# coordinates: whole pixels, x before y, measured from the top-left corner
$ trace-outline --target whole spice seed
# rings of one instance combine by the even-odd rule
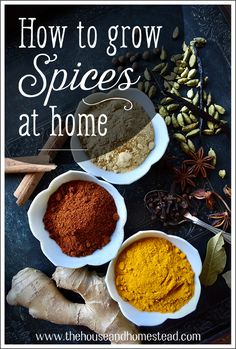
[[[180,133],[175,133],[173,136],[177,141],[182,142],[186,142],[186,139],[184,135]]]
[[[150,81],[151,80],[151,76],[147,68],[146,68],[144,72],[144,76],[146,80]]]
[[[156,87],[153,85],[152,85],[149,90],[148,95],[150,99],[154,98],[156,94]]]
[[[174,114],[172,114],[171,118],[173,127],[175,128],[179,128],[179,124]]]
[[[151,57],[151,55],[149,51],[145,51],[142,56],[143,60],[148,61]]]
[[[207,101],[206,105],[209,106],[210,106],[212,98],[211,95],[211,94],[210,92],[207,96]]]
[[[144,92],[147,93],[151,85],[149,81],[145,81],[144,86]]]
[[[194,54],[193,53],[190,57],[189,62],[189,66],[192,68],[195,66],[197,59],[196,55]]]
[[[165,122],[168,127],[171,123],[171,117],[170,116],[166,116],[165,118]]]
[[[210,149],[208,152],[208,156],[211,156],[212,158],[211,163],[215,168],[217,160],[215,151],[211,148]]]
[[[181,127],[185,126],[183,116],[180,112],[177,116],[177,119],[178,123]]]
[[[190,150],[193,152],[197,151],[196,150],[194,143],[190,140],[192,139],[188,139],[187,142],[188,145]]]
[[[183,117],[185,122],[190,125],[191,123],[192,125],[192,121],[190,117],[187,113],[183,112],[182,113]]]
[[[71,256],[84,256],[92,254],[95,250],[100,249],[110,241],[110,238],[116,227],[116,223],[119,218],[114,200],[110,194],[102,187],[95,183],[86,181],[71,181],[61,185],[49,198],[47,208],[43,220],[46,229],[49,233],[50,237],[58,243],[64,253]]]
[[[161,68],[160,75],[163,75],[167,72],[168,68],[168,63],[166,63],[162,69]]]
[[[178,109],[179,105],[177,104],[173,104],[175,103],[168,105],[166,106],[168,107],[166,107],[168,111],[173,111],[177,109]]]
[[[179,36],[179,28],[180,27],[176,26],[172,34],[172,38],[175,39],[177,39]]]
[[[226,172],[223,168],[221,171],[220,169],[218,173],[221,178],[222,178],[223,180],[226,175]]]
[[[165,66],[167,64],[163,63],[161,63],[157,65],[151,70],[154,72],[158,72],[162,70]]]
[[[212,104],[211,104],[208,109],[208,113],[212,116],[214,115],[215,111],[215,106]]]
[[[194,92],[192,88],[189,90],[188,89],[187,96],[188,98],[192,99],[194,95]]]
[[[196,69],[192,69],[188,72],[188,76],[186,76],[190,79],[194,78],[196,76],[197,72],[197,70]]]
[[[219,113],[219,114],[223,115],[225,113],[225,109],[221,106],[217,104],[214,104],[215,108]]]
[[[193,79],[191,80],[190,80],[185,83],[186,85],[191,87],[196,86],[199,82],[199,80],[197,79]]]
[[[189,113],[189,117],[193,122],[197,122],[198,121],[196,117],[191,113]]]
[[[214,133],[215,132],[211,129],[205,129],[201,132],[205,135],[213,135]]]
[[[144,91],[144,83],[143,82],[139,82],[138,84],[138,88],[140,91]]]
[[[187,133],[191,131],[192,130],[193,130],[198,126],[198,122],[194,123],[193,123],[186,126],[182,127],[182,131]]]
[[[184,153],[189,154],[190,154],[190,148],[187,143],[181,142],[180,145],[181,148]]]
[[[161,51],[160,57],[161,61],[163,61],[167,59],[167,54],[165,49],[164,46],[162,46]]]

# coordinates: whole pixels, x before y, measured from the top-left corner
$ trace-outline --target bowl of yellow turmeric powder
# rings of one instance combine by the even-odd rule
[[[196,309],[199,299],[201,291],[201,287],[199,278],[202,267],[202,263],[198,251],[188,242],[182,238],[164,233],[160,231],[141,231],[128,238],[122,245],[116,258],[111,261],[108,268],[106,276],[106,284],[111,297],[118,302],[120,308],[123,315],[138,326],[155,326],[159,325],[168,319],[176,319],[181,318],[191,313]]]

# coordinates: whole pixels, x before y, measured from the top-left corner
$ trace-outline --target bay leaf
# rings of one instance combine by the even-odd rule
[[[226,254],[225,250],[223,246],[224,245],[224,241],[223,237],[221,233],[219,233],[213,237],[208,241],[206,255],[203,265],[202,272],[200,278],[201,281],[204,286],[210,286],[214,284],[217,279],[218,275],[218,274],[222,273],[225,267],[226,263]]]
[[[231,270],[228,271],[223,274],[222,275],[222,276],[224,279],[228,287],[231,288]]]

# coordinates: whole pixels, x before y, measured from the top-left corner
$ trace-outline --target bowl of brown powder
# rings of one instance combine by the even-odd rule
[[[167,127],[162,117],[158,114],[156,114],[154,105],[147,95],[137,89],[131,88],[125,91],[113,90],[107,94],[103,93],[95,93],[87,97],[80,102],[74,116],[77,121],[77,128],[83,134],[82,130],[88,131],[84,126],[78,127],[79,116],[89,115],[94,117],[97,123],[103,115],[107,115],[107,122],[102,130],[106,127],[107,133],[99,136],[93,128],[93,136],[80,136],[75,132],[71,138],[71,150],[75,161],[87,172],[97,177],[100,177],[111,183],[118,184],[129,184],[134,182],[146,174],[154,163],[158,162],[165,153],[169,140]]]
[[[100,265],[106,263],[116,256],[118,250],[123,242],[124,234],[124,227],[127,217],[127,213],[124,200],[115,187],[110,184],[100,180],[82,171],[69,171],[53,179],[48,188],[37,195],[33,201],[28,211],[28,216],[30,228],[33,234],[40,242],[42,251],[46,256],[54,265],[72,268],[77,268],[86,265]]]

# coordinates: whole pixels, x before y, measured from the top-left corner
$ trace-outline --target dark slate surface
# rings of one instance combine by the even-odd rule
[[[216,101],[227,109],[226,119],[230,122],[230,27],[218,6],[134,6],[82,6],[46,9],[42,6],[33,8],[8,6],[7,16],[6,89],[6,156],[18,156],[35,154],[47,138],[49,131],[49,112],[42,107],[42,98],[28,99],[21,96],[17,89],[18,80],[23,74],[30,73],[32,57],[39,51],[35,50],[19,50],[17,46],[19,41],[17,21],[17,15],[30,16],[37,13],[46,24],[67,25],[71,28],[65,42],[63,53],[59,51],[59,59],[55,67],[64,67],[70,72],[78,61],[82,61],[84,72],[94,65],[101,72],[110,66],[110,58],[104,54],[105,40],[100,40],[95,54],[91,55],[89,50],[80,51],[75,44],[77,38],[75,29],[79,20],[97,27],[101,36],[110,25],[163,25],[164,29],[161,34],[160,43],[165,45],[170,54],[178,52],[184,37],[187,42],[194,36],[205,36],[209,42],[201,55],[206,73],[209,77],[209,87]],[[50,276],[55,268],[41,252],[39,243],[30,232],[27,219],[27,210],[33,198],[22,208],[16,205],[13,193],[20,181],[22,176],[6,176],[6,292],[10,289],[12,277],[21,269],[28,266],[40,269]],[[214,286],[203,289],[197,310],[183,319],[167,321],[158,327],[140,329],[141,331],[155,333],[159,330],[161,333],[178,332],[201,333],[203,343],[222,331],[230,330],[230,291],[220,276]],[[161,161],[153,166],[149,173],[137,182],[127,186],[116,186],[125,199],[128,212],[128,219],[125,229],[125,238],[140,230],[162,228],[158,223],[152,221],[143,204],[143,197],[147,191],[157,188],[168,189],[172,179],[165,162]],[[69,331],[74,334],[82,330],[87,333],[92,333],[89,329],[70,326],[59,326],[44,321],[32,319],[25,308],[11,307],[6,304],[6,343],[13,344],[36,343],[35,332],[64,334]],[[212,146],[218,154],[218,169],[226,169],[228,174],[225,180],[221,180],[215,172],[210,175],[207,187],[213,187],[220,192],[225,184],[230,182],[230,141],[225,134],[212,138],[203,137],[202,142],[208,147]],[[185,238],[198,249],[204,259],[207,240],[213,235],[209,232],[187,223],[177,228],[167,231]],[[33,137],[21,139],[17,135],[19,125],[17,120],[19,113],[30,112],[35,107],[41,116],[38,128],[42,131],[39,139]],[[78,102],[86,94],[80,91],[69,92],[66,90],[51,97],[50,104],[57,105],[60,113],[65,114],[75,109]],[[45,189],[54,177],[70,169],[79,169],[68,152],[57,155],[56,161],[59,166],[56,171],[44,176],[34,195]],[[170,39],[173,28],[177,25],[181,28],[181,39],[173,44]],[[207,220],[204,207],[199,205],[199,216]],[[168,151],[179,155],[175,144],[170,144]],[[107,264],[95,269],[102,274],[106,273]],[[226,270],[230,269],[230,250],[226,245],[228,258]],[[66,296],[76,302],[76,297],[67,291]],[[52,73],[50,66],[46,72],[49,77]],[[48,46],[47,53],[52,53],[52,49]],[[65,339],[59,343],[68,343]],[[78,343],[72,339],[69,343]],[[57,343],[54,339],[51,343]]]

